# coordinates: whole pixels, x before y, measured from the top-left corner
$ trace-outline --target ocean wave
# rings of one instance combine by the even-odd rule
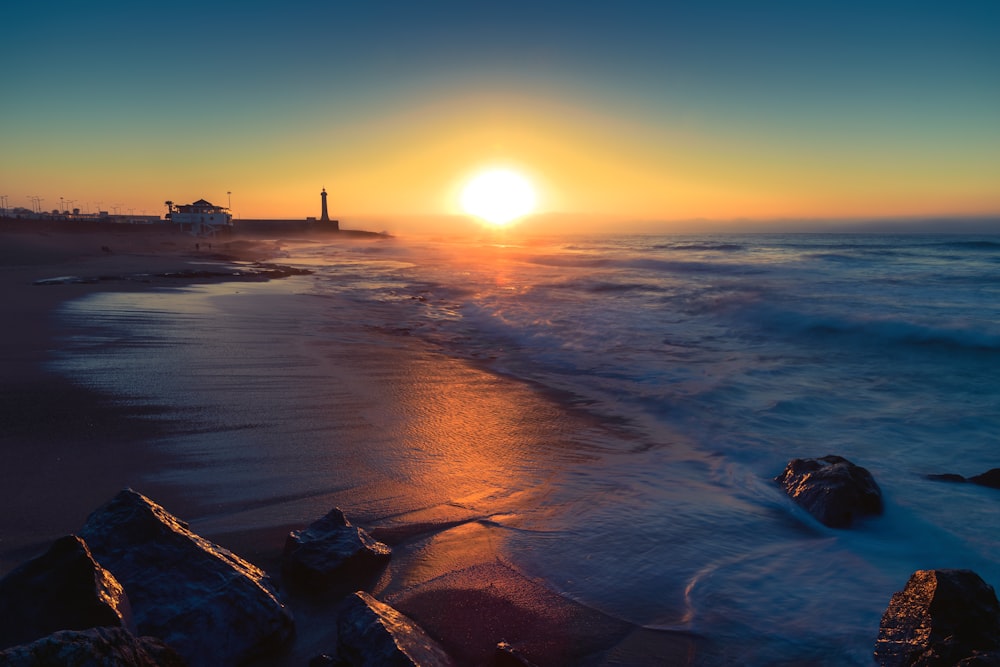
[[[1000,241],[996,241],[979,239],[971,239],[967,240],[954,240],[932,244],[935,247],[940,247],[953,249],[966,250],[995,251],[1000,251]]]
[[[694,273],[710,273],[732,275],[758,274],[767,272],[767,268],[759,265],[697,261],[668,260],[634,256],[618,257],[605,257],[540,255],[524,259],[527,263],[540,265],[573,268],[597,268],[642,270],[663,273],[685,274]]]
[[[569,267],[594,268],[612,266],[615,260],[604,257],[596,257],[589,255],[571,255],[538,255],[525,258],[526,263],[544,266]]]
[[[644,282],[618,282],[607,280],[588,280],[580,282],[572,281],[539,285],[545,288],[579,290],[594,294],[636,292],[663,292],[663,286]]]
[[[649,247],[653,250],[667,250],[697,252],[709,251],[726,252],[738,252],[747,250],[745,245],[737,243],[727,242],[676,242],[678,243],[656,244]]]
[[[850,336],[853,344],[860,342],[944,347],[952,350],[981,351],[1000,352],[1000,332],[983,330],[969,325],[941,326],[926,323],[886,318],[853,318],[845,315],[827,314],[810,314],[788,311],[775,311],[761,320],[771,332],[778,331],[799,335]],[[755,311],[754,318],[760,318],[760,311]]]
[[[818,239],[820,240],[806,241],[796,240],[790,241],[786,240],[775,245],[796,250],[856,250],[868,252],[883,251],[887,250],[894,251],[904,246],[904,244],[899,244],[883,242],[873,242],[867,239],[831,241],[833,240]]]
[[[827,252],[820,253],[812,253],[805,256],[808,258],[836,262],[853,262],[864,261],[864,259],[856,255],[849,255],[841,253]]]

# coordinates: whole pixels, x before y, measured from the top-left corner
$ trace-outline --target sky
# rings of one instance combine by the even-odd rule
[[[163,214],[166,200],[185,204],[201,198],[231,207],[236,218],[299,218],[319,215],[320,189],[329,191],[330,212],[346,226],[386,229],[441,225],[457,213],[462,186],[476,171],[498,166],[522,172],[537,189],[538,225],[668,230],[722,221],[786,220],[809,226],[827,220],[911,217],[997,216],[1000,208],[1000,1],[980,0],[945,2],[768,1],[441,1],[128,2],[17,0],[3,12],[0,60],[0,192],[9,206],[68,208]]]

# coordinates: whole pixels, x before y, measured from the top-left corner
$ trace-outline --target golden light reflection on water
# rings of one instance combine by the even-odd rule
[[[547,406],[521,387],[449,360],[420,358],[405,361],[401,373],[413,381],[399,387],[394,399],[399,417],[399,444],[406,458],[398,462],[407,476],[447,496],[448,502],[485,509],[525,488],[525,476],[537,472],[532,463],[536,452],[529,451],[528,446],[536,443]]]
[[[520,568],[523,554],[513,549],[512,536],[528,531],[543,536],[561,523],[558,518],[573,503],[559,490],[565,476],[581,463],[596,461],[608,433],[583,415],[569,411],[524,384],[477,369],[468,363],[431,354],[401,355],[393,370],[391,419],[382,425],[391,435],[393,444],[386,473],[403,483],[397,490],[407,495],[406,505],[419,508],[378,522],[374,533],[397,531],[396,536],[418,531],[419,539],[403,540],[375,591],[387,595],[416,588],[446,575],[492,562]]]
[[[531,387],[475,368],[466,362],[441,356],[426,348],[422,353],[398,355],[379,372],[378,383],[388,393],[382,406],[365,414],[386,437],[386,444],[374,455],[383,474],[406,485],[396,491],[407,496],[406,506],[414,509],[399,518],[399,523],[439,523],[502,515],[504,525],[518,525],[527,507],[535,515],[545,513],[550,480],[570,466],[595,457],[594,440],[601,437],[583,417],[567,411],[535,392]]]

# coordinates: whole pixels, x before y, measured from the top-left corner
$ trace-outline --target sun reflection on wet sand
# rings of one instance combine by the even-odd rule
[[[485,652],[489,632],[528,631],[537,618],[566,618],[576,629],[541,648],[554,659],[590,645],[589,627],[601,626],[600,642],[611,642],[622,630],[621,622],[581,606],[532,580],[530,561],[546,553],[568,516],[587,508],[605,485],[588,486],[601,475],[601,461],[628,436],[544,397],[532,387],[440,354],[432,344],[372,322],[394,322],[396,303],[368,303],[360,319],[358,308],[336,296],[308,294],[308,277],[268,283],[193,287],[181,293],[145,294],[139,302],[125,295],[105,294],[77,304],[65,315],[76,320],[86,335],[76,342],[84,352],[64,358],[61,369],[123,395],[124,399],[161,407],[174,428],[156,444],[169,463],[147,476],[160,489],[173,489],[170,509],[190,521],[192,529],[238,552],[274,558],[287,528],[302,527],[336,506],[394,548],[393,559],[374,592],[427,621],[437,622],[438,601],[485,604],[497,614],[492,626],[480,627]],[[507,548],[513,535],[538,537],[514,551]]]
[[[84,375],[90,383],[116,389],[123,377],[129,379],[129,400],[169,408],[177,429],[159,446],[174,456],[175,466],[151,473],[158,483],[186,488],[186,516],[224,516],[228,522],[278,522],[324,515],[331,504],[340,504],[361,518],[389,526],[410,521],[441,523],[500,514],[515,514],[527,505],[537,508],[547,491],[546,480],[564,465],[588,459],[588,443],[600,438],[580,433],[593,426],[548,402],[526,386],[442,356],[424,344],[404,336],[380,334],[355,322],[333,302],[295,293],[292,281],[281,283],[193,288],[182,294],[144,295],[141,304],[128,295],[105,294],[75,305],[70,315],[106,327],[78,341],[89,353],[64,358],[61,369]],[[130,344],[121,338],[124,329],[130,330]],[[149,345],[165,354],[148,355]]]

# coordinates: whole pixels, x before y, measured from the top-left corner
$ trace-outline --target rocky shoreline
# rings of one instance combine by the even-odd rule
[[[294,635],[295,622],[272,576],[228,550],[192,532],[188,525],[142,494],[127,488],[91,514],[78,534],[57,539],[45,553],[15,568],[0,583],[0,663],[14,667],[40,667],[44,665],[188,665],[195,667],[238,665],[282,648]],[[329,651],[315,656],[310,665],[456,665],[446,651],[411,619],[361,590],[337,601],[341,608]],[[337,508],[308,527],[289,533],[282,566],[284,585],[321,591],[333,586],[349,586],[385,566],[392,550],[352,524]],[[531,664],[510,645],[500,641],[497,650],[503,664]]]
[[[375,651],[374,664],[559,665],[729,664],[711,638],[685,629],[640,627],[580,604],[522,573],[496,549],[501,532],[492,510],[473,503],[455,505],[446,494],[415,505],[365,505],[365,488],[346,488],[316,500],[232,518],[235,504],[211,506],[143,474],[160,466],[169,454],[146,446],[157,438],[155,408],[123,405],[38,370],[65,331],[49,315],[58,303],[100,290],[134,292],[192,282],[258,281],[281,276],[286,267],[266,263],[280,253],[270,244],[216,243],[216,253],[173,238],[147,236],[54,238],[34,235],[9,239],[3,289],[19,326],[8,330],[4,355],[7,410],[0,436],[8,450],[4,473],[5,528],[0,611],[4,651],[0,664],[240,664],[256,666],[363,664],[362,649]],[[919,570],[889,604],[877,633],[874,616],[864,623],[880,664],[995,664],[993,590],[975,574],[962,570]],[[791,499],[786,511],[815,531],[847,530],[881,511],[881,492],[869,473],[839,456],[795,460],[777,480]],[[115,527],[105,537],[86,513],[126,486],[140,488],[156,502],[131,491],[115,495],[118,504],[158,518],[141,549],[117,544],[127,530]],[[260,599],[255,604],[269,622],[229,621],[211,631],[208,644],[196,637],[214,627],[208,620],[168,621],[175,609],[196,620],[194,600],[212,598],[223,610],[244,586]],[[142,558],[155,564],[140,575],[127,575],[115,553],[139,554],[151,545],[176,541],[200,545],[202,555],[170,559],[167,549]],[[395,647],[407,644],[400,636],[410,636],[417,647],[438,646],[420,658],[388,658],[375,648],[388,636]],[[231,569],[201,580],[181,570],[213,558]],[[143,592],[148,580],[179,590],[186,579],[196,583],[177,598]],[[993,471],[966,479],[955,474],[928,478],[992,486]],[[480,440],[503,445],[509,426],[503,424]],[[344,440],[361,449],[373,446],[371,441],[350,433]],[[379,349],[377,370],[399,363]],[[344,384],[359,381],[357,375],[323,374]],[[191,520],[197,530],[160,508],[159,502]],[[447,375],[433,390],[453,387],[459,375]],[[354,525],[337,507],[346,507],[364,528]],[[456,393],[463,405],[483,394]],[[92,514],[109,519],[111,501]],[[485,405],[482,414],[495,414],[498,401]],[[244,641],[238,644],[229,629],[237,628]],[[386,373],[395,388],[400,377]],[[972,635],[965,628],[986,628]],[[259,502],[259,486],[250,505]]]
[[[237,267],[222,269],[186,269],[155,273],[134,273],[110,275],[86,276],[72,275],[38,279],[31,283],[36,286],[43,286],[73,284],[91,284],[121,282],[131,282],[148,283],[157,278],[184,280],[216,280],[261,281],[283,278],[295,275],[311,275],[311,270],[260,262],[252,262],[243,267]]]
[[[1000,667],[1000,604],[993,588],[971,570],[936,569],[914,571],[903,590],[893,595],[881,621],[873,655],[876,663],[884,667],[942,667],[954,665],[985,667]],[[848,529],[854,520],[883,513],[881,490],[869,471],[839,456],[829,455],[814,459],[793,459],[775,481],[793,501],[826,526],[838,529]],[[995,469],[969,479],[956,475],[929,475],[930,479],[975,483],[995,487],[1000,470]]]
[[[90,514],[78,533],[57,539],[45,553],[13,569],[0,582],[0,664],[12,667],[40,667],[44,665],[201,667],[266,663],[267,657],[281,654],[295,634],[296,621],[283,597],[290,590],[307,591],[319,604],[336,607],[336,621],[326,634],[325,646],[310,659],[309,666],[397,665],[443,667],[468,663],[452,655],[424,627],[363,589],[390,561],[392,549],[352,523],[338,507],[305,528],[289,531],[278,573],[268,573],[234,553],[192,532],[189,525],[137,491],[127,488]],[[882,618],[873,653],[874,662],[885,667],[1000,666],[1000,606],[993,588],[970,570],[939,569],[915,571],[903,589],[893,595]],[[776,480],[793,500],[826,525],[845,530],[853,518],[881,512],[881,493],[868,471],[838,456],[793,460]],[[495,653],[487,664],[497,667],[522,667],[536,664],[524,652],[497,636]]]

